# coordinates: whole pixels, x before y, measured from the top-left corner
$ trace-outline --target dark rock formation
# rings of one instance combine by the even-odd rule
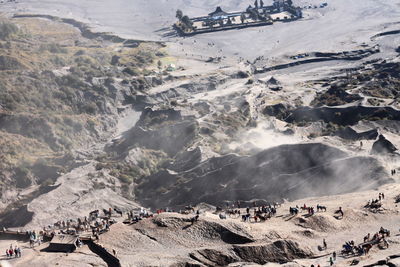
[[[290,115],[290,111],[294,108],[285,103],[279,103],[274,105],[268,106],[266,106],[263,112],[263,114],[276,117],[280,119],[283,119]]]
[[[279,201],[284,198],[293,200],[305,197],[344,193],[374,188],[382,184],[390,181],[377,160],[366,157],[351,157],[338,149],[317,143],[309,144],[285,145],[269,149],[249,157],[242,157],[231,155],[210,159],[189,170],[176,173],[167,171],[162,171],[141,180],[136,193],[138,200],[145,205],[157,208],[164,207],[181,207],[185,205],[205,202],[215,205],[219,205],[225,201],[239,200],[246,201],[257,199],[268,201]]]
[[[259,264],[265,264],[269,262],[284,263],[291,261],[295,259],[306,258],[312,256],[312,252],[308,250],[302,249],[299,246],[299,244],[290,240],[278,240],[271,244],[265,245],[255,245],[235,246],[233,249],[236,254],[245,262],[253,262]]]
[[[130,130],[120,139],[115,141],[115,143],[107,148],[108,151],[116,151],[119,153],[125,153],[134,145],[156,150],[161,150],[165,152],[170,156],[174,156],[185,148],[196,137],[199,130],[198,123],[190,118],[183,118],[179,112],[171,109],[167,110],[158,110],[154,111],[150,109],[146,109],[137,123],[135,127]]]
[[[242,244],[246,244],[254,242],[251,236],[247,232],[244,228],[239,227],[235,227],[216,222],[212,222],[205,220],[200,220],[193,224],[191,222],[191,218],[174,217],[162,218],[157,217],[153,219],[153,223],[160,227],[164,227],[163,231],[169,231],[170,234],[175,235],[178,233],[183,234],[188,238],[192,238],[193,240],[202,239],[207,239],[210,241],[221,241],[226,244],[237,245]]]
[[[374,143],[371,150],[371,154],[379,154],[394,153],[397,149],[393,144],[382,135],[380,135],[378,140]]]
[[[276,78],[272,77],[266,82],[266,84],[270,90],[274,91],[278,91],[282,90],[282,88],[281,84]]]
[[[22,227],[29,223],[32,219],[34,213],[29,211],[28,212],[27,205],[24,205],[17,209],[8,211],[2,214],[2,216],[0,222],[3,227]]]
[[[204,264],[207,266],[226,266],[230,264],[231,263],[238,262],[239,258],[228,254],[218,250],[214,249],[204,249],[194,252],[190,253],[189,255],[191,258]]]
[[[400,111],[391,107],[366,107],[362,106],[338,107],[321,107],[317,108],[305,107],[301,107],[291,110],[285,110],[284,106],[280,106],[277,113],[275,113],[278,118],[290,123],[310,122],[321,121],[328,123],[330,122],[339,125],[347,126],[348,125],[353,125],[362,120],[400,120]],[[273,106],[270,106],[265,108],[265,113],[269,115]],[[272,109],[277,111],[277,108]]]
[[[357,101],[362,99],[363,98],[358,95],[348,94],[343,87],[342,89],[339,84],[335,84],[330,87],[327,91],[321,94],[318,94],[317,96],[311,103],[312,106],[317,106],[317,107],[325,105],[328,106],[336,106]]]
[[[249,73],[244,71],[238,71],[238,72],[230,76],[233,78],[240,79],[244,79],[249,77]]]
[[[356,131],[352,128],[351,127],[347,127],[345,128],[340,130],[335,133],[335,135],[347,140],[376,140],[376,139],[378,136],[378,130],[376,129],[371,130],[363,132],[360,132],[360,133]]]

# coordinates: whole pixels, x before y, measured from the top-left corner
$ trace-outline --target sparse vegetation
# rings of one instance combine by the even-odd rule
[[[0,21],[0,59],[0,153],[1,157],[0,168],[0,178],[3,182],[2,186],[14,185],[23,188],[35,183],[42,184],[53,184],[57,170],[66,170],[73,159],[70,155],[70,151],[84,144],[96,141],[100,136],[101,130],[115,123],[115,116],[107,106],[116,104],[114,84],[118,81],[112,78],[119,76],[128,80],[133,75],[141,78],[147,67],[155,62],[159,46],[150,44],[132,48],[121,49],[117,54],[119,61],[117,66],[111,65],[111,59],[115,52],[112,48],[100,46],[97,40],[84,40],[92,45],[77,46],[81,38],[80,33],[60,23],[34,19],[14,19],[13,21]],[[131,181],[139,172],[132,168],[119,170],[122,180]],[[47,170],[55,175],[51,177],[39,170]],[[119,66],[125,67],[125,73],[118,70]],[[100,165],[96,168],[109,167]],[[46,161],[40,160],[46,157]]]
[[[143,153],[139,160],[135,163],[123,162],[116,160],[112,154],[106,154],[99,157],[95,159],[99,161],[95,166],[96,170],[108,170],[109,174],[119,179],[122,184],[124,189],[127,190],[129,185],[132,183],[139,183],[141,178],[146,177],[155,173],[160,170],[166,161],[170,160],[165,153],[158,151],[150,150],[146,149],[142,149],[141,152]],[[130,192],[125,192],[126,194],[130,194]]]
[[[19,31],[18,27],[15,24],[7,21],[0,21],[0,40],[7,40]]]

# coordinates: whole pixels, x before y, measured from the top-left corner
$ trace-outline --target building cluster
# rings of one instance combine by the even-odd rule
[[[249,5],[245,11],[235,12],[230,13],[223,11],[221,7],[217,7],[215,11],[203,17],[189,18],[186,16],[180,17],[178,22],[174,26],[180,34],[187,35],[223,30],[256,26],[269,25],[276,21],[287,21],[296,20],[302,18],[302,8],[294,6],[292,0],[274,0],[273,4],[269,6],[265,6],[263,0],[255,0],[254,5]]]

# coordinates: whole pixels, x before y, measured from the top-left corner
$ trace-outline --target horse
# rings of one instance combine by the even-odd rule
[[[281,204],[277,202],[276,202],[273,204],[274,208],[281,207]]]
[[[346,244],[342,246],[343,248],[341,252],[342,256],[343,255],[355,254],[354,253],[353,249],[355,248],[347,244]]]
[[[370,237],[370,236],[369,232],[364,238],[363,241],[364,239],[364,243],[365,242],[369,241]]]
[[[327,209],[326,206],[317,205],[317,211],[322,211],[326,212]]]
[[[190,219],[192,225],[196,222],[198,221],[199,217],[199,215],[196,215],[196,216]]]
[[[294,208],[290,207],[289,209],[290,215],[297,215],[299,211],[297,208]]]
[[[236,217],[236,218],[240,216],[240,210],[238,211],[239,210],[235,210],[229,209],[231,210],[227,210],[226,213],[227,213],[229,217]]]
[[[363,245],[362,246],[362,247],[364,251],[365,254],[368,254],[370,249],[374,246],[371,244],[365,244]]]
[[[99,214],[99,210],[95,210],[93,211],[92,211],[88,214],[92,217],[96,217],[97,218]]]
[[[243,222],[250,221],[250,214],[245,214],[247,215],[242,215],[242,220]]]
[[[123,212],[119,209],[118,208],[114,208],[114,211],[119,214],[120,214],[121,218],[123,216]]]
[[[103,212],[105,216],[111,216],[111,211],[107,210],[108,209],[103,209]]]
[[[260,221],[261,222],[265,222],[269,217],[270,219],[270,215],[264,215],[266,216],[260,215],[257,216]]]
[[[379,232],[380,235],[381,233],[382,237],[385,237],[385,234],[388,238],[390,235],[390,230],[386,229],[385,230],[382,226]]]

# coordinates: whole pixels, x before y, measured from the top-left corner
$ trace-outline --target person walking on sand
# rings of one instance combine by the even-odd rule
[[[334,263],[332,258],[331,256],[329,260],[330,265],[331,267]]]
[[[343,219],[344,216],[344,214],[342,208],[343,207],[339,207],[339,208],[340,209],[335,212],[336,214],[339,213]]]
[[[327,244],[325,239],[323,239],[323,247],[326,251],[327,248]]]
[[[336,252],[334,250],[332,257],[333,255],[333,260],[336,261]]]

